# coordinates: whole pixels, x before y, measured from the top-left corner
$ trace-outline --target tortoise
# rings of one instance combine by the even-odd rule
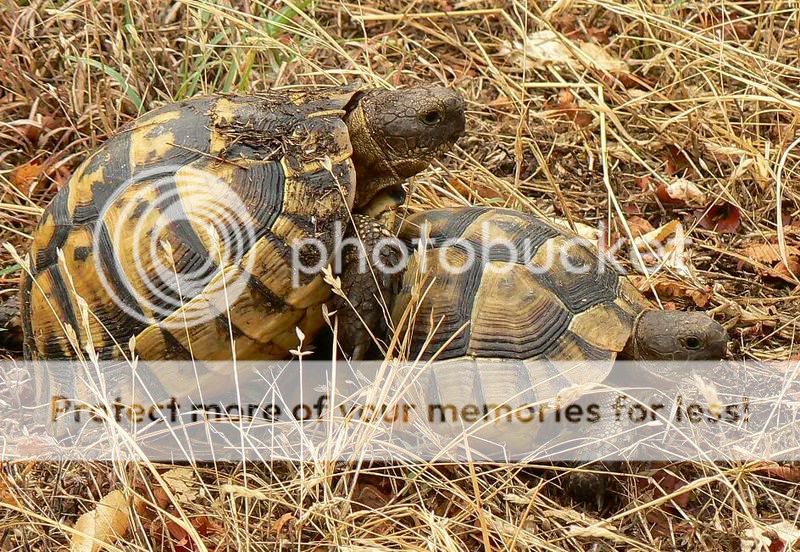
[[[541,218],[507,209],[474,207],[437,209],[416,214],[404,220],[398,236],[409,245],[411,255],[390,309],[395,326],[409,328],[404,346],[408,359],[438,360],[420,374],[419,388],[427,404],[507,405],[513,408],[546,404],[564,390],[603,382],[611,373],[615,358],[646,361],[722,359],[726,353],[728,337],[724,327],[702,312],[659,311],[594,245]]]
[[[331,259],[335,227],[354,222],[364,227],[371,204],[395,206],[402,199],[401,182],[427,167],[432,159],[452,146],[464,130],[464,102],[459,93],[439,86],[393,90],[372,89],[359,84],[347,87],[275,91],[246,96],[223,94],[190,99],[152,110],[125,127],[83,162],[49,205],[34,233],[29,255],[29,270],[20,283],[25,356],[44,359],[81,357],[89,347],[102,359],[128,359],[131,345],[140,359],[283,359],[298,342],[297,328],[310,334],[323,324],[321,307],[331,294],[319,271],[298,272],[297,260],[310,267],[324,267]],[[322,247],[312,247],[303,240],[317,240]]]

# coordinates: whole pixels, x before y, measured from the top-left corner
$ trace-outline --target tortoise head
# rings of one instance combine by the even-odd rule
[[[435,156],[449,149],[465,131],[464,99],[458,92],[442,87],[420,87],[400,90],[373,90],[357,94],[350,103],[346,119],[353,149],[353,160],[357,174],[355,207],[360,207],[366,204],[382,190],[388,187],[400,185],[403,180],[425,169]]]
[[[653,310],[642,313],[638,318],[625,352],[627,357],[636,360],[721,360],[727,352],[728,334],[721,325],[703,313],[693,312],[665,311]]]

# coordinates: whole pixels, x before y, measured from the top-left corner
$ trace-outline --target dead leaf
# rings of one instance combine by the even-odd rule
[[[648,509],[646,513],[646,518],[653,526],[654,531],[661,535],[670,534],[676,526],[675,521],[670,521],[670,516],[680,509],[685,508],[688,504],[691,494],[690,490],[678,492],[688,484],[667,469],[659,469],[650,477],[646,480],[640,480],[636,483],[639,491],[646,494],[646,500],[659,499],[677,493],[675,496],[658,508]]]
[[[510,112],[515,112],[513,100],[504,94],[500,93],[497,98],[488,102],[487,106],[497,109]]]
[[[791,550],[796,542],[800,539],[800,530],[791,522],[787,521],[783,521],[778,523],[761,527],[754,527],[745,530],[741,538],[740,544],[742,552],[782,552]]]
[[[167,520],[164,524],[171,538],[170,544],[176,552],[196,552],[201,549],[195,541],[191,539],[188,532],[180,525],[172,520]],[[190,523],[200,537],[207,537],[211,535],[224,533],[224,527],[219,524],[211,518],[204,515],[193,517],[189,519]]]
[[[114,490],[101,499],[96,509],[81,516],[75,525],[75,529],[80,534],[73,534],[70,548],[70,552],[97,552],[106,544],[112,544],[127,534],[131,524],[131,509],[140,514],[144,513],[145,505],[144,501],[127,496],[119,490]]]
[[[5,475],[0,473],[0,504],[6,504],[12,506],[16,506],[20,504],[12,491],[8,481]]]
[[[639,290],[646,294],[650,294],[654,293],[660,300],[669,299],[690,299],[698,308],[705,308],[710,302],[712,295],[712,289],[708,286],[698,287],[689,285],[681,281],[668,276],[659,274],[649,279],[641,276],[630,276],[631,279]],[[670,308],[666,302],[663,306],[665,310],[677,310],[674,304]]]
[[[28,195],[34,182],[41,176],[44,168],[42,164],[32,161],[18,167],[11,172],[9,177],[11,184],[15,186],[23,195]]]
[[[634,216],[627,218],[628,227],[629,227],[634,238],[636,238],[649,233],[653,231],[654,229],[650,222],[643,218],[638,216]]]
[[[672,176],[684,171],[688,172],[693,169],[692,164],[687,156],[682,149],[677,146],[669,143],[664,149],[662,156],[666,164],[665,171],[668,175]]]
[[[580,107],[574,94],[568,90],[560,90],[555,103],[546,102],[543,109],[564,115],[579,127],[584,128],[590,125],[594,119],[591,113],[587,110]]]
[[[747,264],[752,265],[763,278],[775,278],[792,283],[796,283],[795,275],[800,276],[800,248],[790,245],[786,246],[788,266],[783,262],[777,243],[750,243],[740,250],[741,255],[747,260],[740,260],[737,266],[739,270]]]
[[[580,107],[574,94],[568,90],[561,90],[556,98],[556,102],[545,102],[543,110],[552,112],[558,115],[563,115],[578,126],[584,128],[590,125],[594,119],[591,113],[587,110]]]
[[[493,199],[504,198],[503,194],[491,186],[477,182],[472,182],[468,185],[461,180],[453,178],[447,180],[451,185],[460,195],[473,202],[476,198],[483,199]]]
[[[391,496],[381,490],[378,486],[370,484],[361,484],[359,483],[354,493],[354,510],[369,509],[378,509],[387,505],[391,500]]]
[[[197,531],[199,535],[204,536],[215,534],[221,534],[225,531],[224,527],[215,521],[214,519],[207,516],[201,515],[191,519],[191,524]]]
[[[606,49],[599,45],[592,42],[580,42],[579,46],[583,53],[587,55],[590,59],[590,63],[595,67],[616,75],[617,73],[622,75],[630,73],[630,69],[627,63],[623,60],[616,58],[610,54]]]
[[[529,34],[524,45],[517,42],[512,46],[512,51],[522,52],[524,55],[523,63],[530,61],[535,65],[541,65],[551,63],[560,63],[567,64],[573,61],[573,57],[564,43],[557,33],[548,30],[544,30]]]
[[[186,530],[173,520],[166,520],[165,525],[172,540],[170,543],[175,549],[184,552],[192,550],[192,543]]]
[[[800,259],[797,257],[788,257],[788,265],[782,261],[775,268],[770,274],[770,276],[774,276],[790,283],[796,283],[798,277],[800,277]]]
[[[600,238],[600,231],[599,229],[581,222],[574,222],[574,228],[567,219],[556,217],[552,217],[551,220],[554,224],[562,228],[568,232],[576,234],[580,237],[585,239],[597,245]]]
[[[649,484],[653,486],[654,492],[654,497],[658,498],[675,493],[687,485],[687,483],[666,469],[661,469],[650,477]],[[684,509],[688,504],[690,496],[690,491],[686,490],[671,499],[670,504]]]
[[[19,131],[33,144],[37,143],[41,135],[46,131],[54,129],[57,127],[57,123],[53,117],[48,115],[43,116],[38,115],[32,119],[28,119],[25,124],[24,124],[19,127]]]
[[[751,243],[741,249],[742,255],[748,258],[764,264],[771,265],[781,260],[781,257],[778,245],[769,243]],[[800,250],[794,247],[787,246],[787,254],[794,256],[800,255]]]
[[[656,194],[661,202],[667,204],[694,205],[704,205],[706,202],[706,197],[703,191],[698,188],[694,183],[684,178],[677,178],[669,184],[660,183],[656,190]]]
[[[189,468],[182,467],[172,469],[161,475],[162,479],[166,482],[176,499],[182,504],[193,503],[198,499],[200,492],[198,488],[195,472]]]
[[[648,175],[646,175],[641,177],[637,177],[635,180],[637,187],[643,192],[648,191],[650,185],[651,177]]]
[[[680,275],[690,277],[689,259],[686,247],[686,241],[684,229],[678,220],[674,220],[633,240],[633,246],[639,253],[639,257],[631,252],[630,259],[635,269],[643,274],[651,274],[650,268],[668,268]],[[639,260],[641,256],[644,266]]]
[[[752,471],[757,472],[765,472],[768,476],[794,483],[800,483],[800,466],[793,465],[789,466],[780,465],[774,462],[762,462],[763,466],[759,466]]]
[[[736,233],[740,226],[741,222],[741,215],[739,210],[735,205],[725,202],[723,204],[711,205],[706,208],[697,224],[704,229],[711,230],[724,234],[731,234]]]
[[[270,530],[271,533],[279,536],[286,526],[288,525],[287,530],[292,527],[297,520],[292,513],[287,512],[280,517],[272,526]]]
[[[738,14],[734,13],[722,13],[714,11],[704,11],[698,19],[701,26],[706,29],[712,32],[717,39],[724,41],[735,38],[741,40],[747,40],[751,39],[755,31],[756,27],[752,21],[742,20]]]
[[[615,75],[625,75],[630,73],[630,68],[627,62],[614,56],[601,46],[591,41],[574,40],[566,35],[548,30],[542,30],[529,34],[524,43],[518,41],[507,43],[505,47],[501,49],[500,54],[519,57],[519,64],[525,67],[538,68],[551,64],[571,64],[578,61],[567,44],[569,43],[585,55],[580,56],[580,62],[590,67]]]

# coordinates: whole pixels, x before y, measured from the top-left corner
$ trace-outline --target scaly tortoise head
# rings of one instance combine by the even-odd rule
[[[721,325],[703,313],[653,310],[642,312],[637,319],[632,333],[621,356],[635,360],[712,360],[724,358],[727,348],[728,334]]]
[[[357,173],[356,207],[361,207],[385,188],[399,185],[404,179],[416,174],[425,168],[435,156],[450,148],[465,131],[464,100],[459,93],[443,87],[421,87],[412,89],[367,91],[356,95],[350,103],[351,107],[346,119],[353,148],[353,160]]]

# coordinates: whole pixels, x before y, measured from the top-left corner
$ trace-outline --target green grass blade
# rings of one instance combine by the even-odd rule
[[[72,56],[67,56],[71,61],[75,61],[83,63],[88,66],[101,70],[107,75],[115,80],[121,86],[123,91],[128,98],[135,106],[137,110],[142,111],[143,103],[141,96],[136,91],[117,70],[102,63],[96,60],[84,57],[77,58]]]

